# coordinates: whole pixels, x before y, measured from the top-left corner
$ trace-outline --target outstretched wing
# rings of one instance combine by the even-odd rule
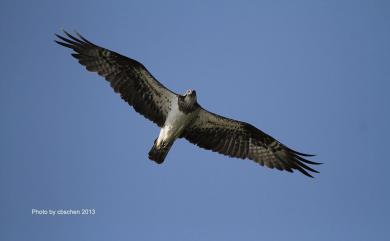
[[[319,173],[306,164],[321,164],[304,159],[303,157],[314,156],[305,154],[290,149],[272,137],[253,126],[247,123],[234,120],[217,115],[201,108],[197,117],[191,126],[187,128],[183,136],[190,142],[197,145],[202,148],[223,154],[227,156],[253,160],[261,165],[280,170],[284,170],[292,172],[294,168],[307,176],[312,177],[307,171]]]
[[[164,125],[166,118],[171,107],[171,101],[178,96],[165,87],[152,76],[149,72],[142,64],[135,60],[131,59],[109,50],[98,46],[92,43],[77,33],[77,37],[71,35],[65,31],[64,32],[68,38],[55,34],[61,41],[54,41],[61,45],[73,49],[75,53],[72,53],[72,56],[78,59],[79,63],[85,66],[87,70],[97,73],[102,76],[108,81],[115,92],[119,93],[121,97],[139,113],[155,123],[160,127]]]

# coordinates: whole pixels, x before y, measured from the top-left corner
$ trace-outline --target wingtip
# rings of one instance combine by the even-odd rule
[[[294,153],[299,155],[302,156],[309,157],[313,157],[317,155],[315,154],[311,154],[303,153],[293,150],[289,148],[288,149]]]
[[[91,45],[95,45],[94,44],[81,35],[77,30],[74,30],[75,34],[82,40]]]
[[[66,32],[65,28],[61,27],[59,31],[60,32],[64,32],[65,33]],[[57,37],[61,36],[59,34],[55,33],[53,34]]]

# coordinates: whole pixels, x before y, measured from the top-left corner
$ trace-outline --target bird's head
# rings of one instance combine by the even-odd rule
[[[197,101],[196,91],[192,89],[190,89],[186,91],[184,95],[185,99],[186,102],[191,105],[195,104]]]

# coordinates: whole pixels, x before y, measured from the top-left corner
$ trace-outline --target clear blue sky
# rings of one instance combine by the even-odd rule
[[[388,1],[202,1],[127,1],[1,1],[0,6],[1,73],[0,84],[0,240],[14,241],[37,240],[135,240],[139,241],[162,240],[178,241],[189,240],[265,240],[270,241],[389,240],[390,194],[389,182],[390,62],[390,5]],[[261,167],[250,161],[230,158],[200,149],[183,140],[176,142],[163,165],[157,165],[147,159],[147,154],[159,132],[158,128],[138,114],[119,98],[102,78],[83,69],[70,55],[70,51],[55,44],[53,35],[62,29],[77,30],[93,42],[139,60],[166,86],[181,94],[188,88],[196,88],[199,102],[208,109],[230,117],[250,122],[292,148],[319,155],[311,160],[325,163],[314,180],[297,173],[291,174]],[[70,209],[93,208],[97,214],[88,216],[31,216],[31,208],[44,209]]]

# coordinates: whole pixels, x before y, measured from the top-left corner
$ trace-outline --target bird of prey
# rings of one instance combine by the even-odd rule
[[[64,36],[56,34],[58,38],[55,42],[74,51],[71,55],[89,71],[96,72],[107,80],[115,92],[120,94],[121,98],[131,106],[139,113],[156,124],[161,128],[160,132],[149,152],[149,158],[159,164],[163,162],[176,139],[183,138],[202,148],[232,157],[252,160],[263,166],[291,172],[296,169],[307,176],[312,177],[309,172],[319,172],[308,165],[316,165],[320,163],[310,161],[304,158],[314,156],[292,150],[272,137],[248,123],[227,118],[211,112],[201,107],[197,101],[197,95],[195,90],[189,89],[182,95],[173,92],[160,83],[140,62],[94,44],[76,32],[76,36],[64,31]]]

